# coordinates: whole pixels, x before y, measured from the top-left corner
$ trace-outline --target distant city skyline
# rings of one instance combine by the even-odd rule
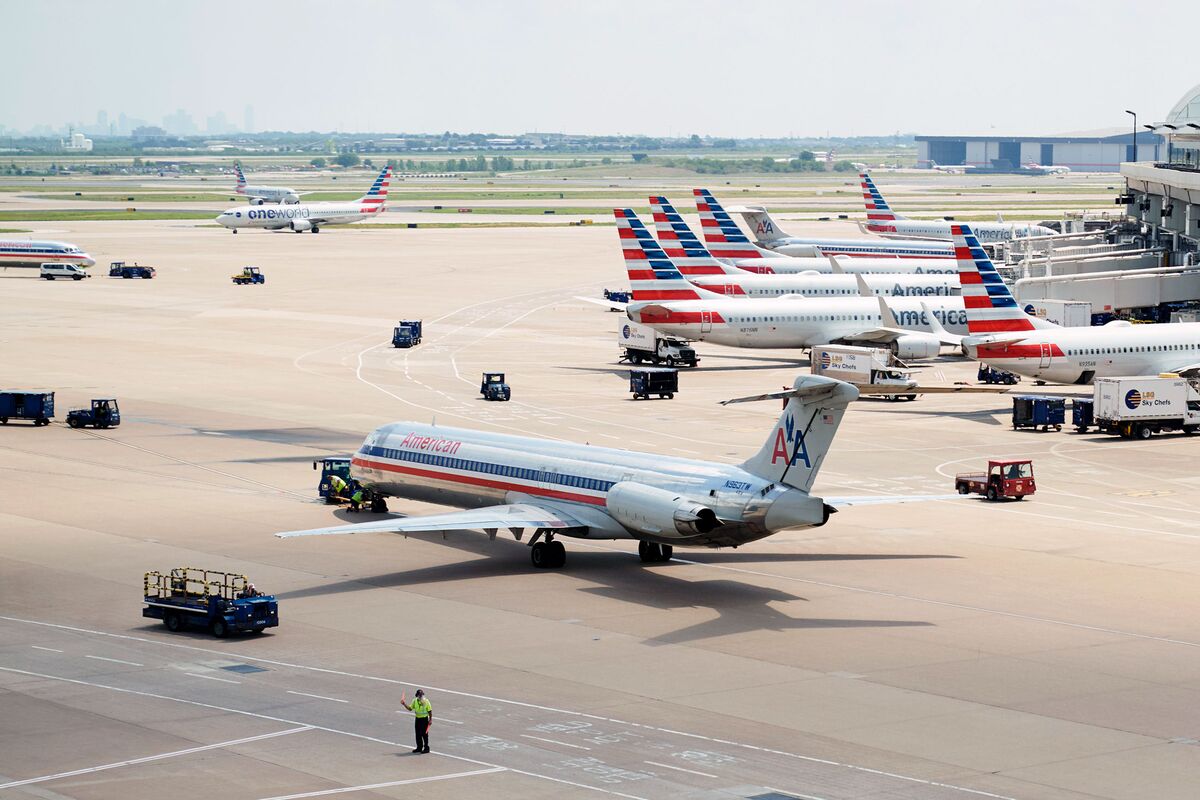
[[[1145,122],[1158,121],[1200,77],[1187,47],[1156,48],[1145,69],[1115,68],[1116,60],[1137,60],[1126,39],[1151,24],[1143,8],[1126,2],[1053,3],[929,0],[915,5],[878,0],[824,5],[756,0],[735,4],[706,0],[623,6],[517,0],[504,4],[467,0],[420,4],[349,0],[334,7],[311,0],[293,0],[286,15],[274,7],[216,1],[201,6],[122,0],[102,4],[60,0],[31,3],[1,0],[10,30],[23,31],[0,50],[0,67],[11,77],[0,90],[0,124],[4,131],[60,136],[69,128],[103,136],[150,124],[178,134],[226,135],[237,131],[404,132],[414,133],[558,131],[584,135],[627,134],[753,138],[881,135],[899,131],[922,133],[1052,133],[1128,126],[1130,108]],[[98,47],[95,59],[48,58],[44,43],[60,33],[64,18]],[[1156,4],[1154,18],[1168,19],[1177,31],[1200,24],[1200,7],[1178,0]]]

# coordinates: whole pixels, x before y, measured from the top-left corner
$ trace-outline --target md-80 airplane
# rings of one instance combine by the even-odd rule
[[[0,240],[0,268],[16,267],[23,268],[39,268],[42,264],[53,263],[75,264],[85,267],[93,266],[95,262],[90,255],[77,246],[66,242],[54,241],[18,240]]]
[[[805,297],[735,298],[713,293],[689,283],[630,208],[613,210],[634,301],[624,308],[630,319],[682,339],[750,348],[803,348],[832,343],[871,344],[890,347],[897,356],[904,360],[936,357],[942,345],[958,345],[967,329],[962,297],[872,297],[864,283],[859,290],[868,296],[827,298]]]
[[[861,288],[854,274],[848,274],[848,269],[859,265],[860,260],[841,257],[828,257],[828,273],[813,271],[785,274],[753,273],[720,261],[702,244],[665,197],[652,195],[649,199],[655,224],[655,233],[663,249],[687,280],[696,285],[718,294],[752,297],[777,297],[786,295],[821,296],[858,296]],[[957,274],[938,273],[934,274],[877,274],[859,270],[865,283],[874,295],[918,296],[953,295],[960,294]]]
[[[1114,321],[1099,327],[1059,327],[1023,312],[968,225],[954,225],[953,231],[969,335],[962,342],[968,356],[1002,369],[1041,380],[1067,384],[1088,384],[1098,377],[1157,375],[1164,372],[1185,373],[1200,370],[1200,323],[1144,324],[1134,325],[1126,321]]]
[[[864,172],[859,174],[860,184],[867,213],[867,222],[860,226],[867,232],[895,238],[914,238],[950,240],[952,222],[943,220],[911,220],[893,211],[868,174]],[[978,240],[985,242],[996,242],[1038,236],[1052,236],[1058,234],[1052,228],[1025,223],[979,222],[970,224]]]
[[[752,252],[762,255],[762,248],[776,255],[805,257],[839,255],[855,257],[917,259],[923,262],[954,257],[951,243],[936,240],[904,241],[865,238],[853,239],[832,239],[793,237],[783,232],[763,207],[737,207],[731,210],[742,215],[756,241],[752,243],[730,218],[728,213],[707,189],[695,189],[694,194],[706,242],[715,255],[722,258],[753,258]]]
[[[320,225],[347,224],[366,219],[384,210],[391,171],[391,167],[384,167],[367,194],[355,201],[345,202],[335,202],[282,204],[270,207],[256,206],[242,206],[229,209],[217,217],[216,221],[236,234],[240,228],[259,228],[271,230],[290,230],[298,233],[306,231],[318,234]]]
[[[589,540],[635,539],[643,562],[661,562],[671,559],[674,547],[736,547],[786,529],[821,526],[841,506],[951,498],[955,496],[819,497],[810,492],[848,404],[859,395],[856,387],[828,377],[801,375],[790,390],[739,401],[787,397],[786,407],[756,455],[737,465],[495,433],[406,422],[388,424],[372,432],[352,458],[350,475],[373,491],[386,496],[459,507],[459,511],[275,534],[281,537],[388,532],[410,534],[479,529],[493,538],[503,528],[519,539],[531,528],[531,560],[536,568],[556,568],[565,565],[566,551],[558,536]]]
[[[267,203],[295,204],[300,202],[300,197],[311,192],[299,192],[287,187],[278,187],[259,185],[248,185],[240,163],[235,163],[236,184],[235,193],[249,197],[251,205],[261,205]]]

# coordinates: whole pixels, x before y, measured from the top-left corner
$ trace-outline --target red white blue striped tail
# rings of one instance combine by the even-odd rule
[[[631,285],[633,301],[670,300],[689,300],[700,299],[701,293],[686,280],[676,266],[631,209],[613,209],[627,272]]]
[[[702,231],[710,253],[717,258],[746,259],[763,257],[758,248],[749,240],[708,189],[693,189],[694,199],[700,216]]]
[[[235,163],[236,187],[235,192],[239,194],[245,194],[247,183],[242,169],[239,163]]]
[[[968,333],[972,335],[1032,330],[1036,328],[1033,319],[1022,310],[968,225],[951,224],[951,228],[967,322]]]
[[[377,177],[370,190],[359,201],[362,213],[377,213],[383,210],[386,202],[391,174],[391,166],[386,166]]]
[[[727,265],[715,258],[683,220],[681,216],[664,196],[651,196],[649,200],[655,225],[655,233],[663,249],[685,276],[702,275],[737,274],[745,271]]]
[[[868,174],[864,172],[859,174],[861,187],[868,220],[875,221],[893,221],[904,218],[894,213]]]

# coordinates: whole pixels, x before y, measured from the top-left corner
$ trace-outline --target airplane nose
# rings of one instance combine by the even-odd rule
[[[88,255],[85,254],[83,259],[81,263],[83,267],[90,267],[95,265],[95,260]]]
[[[225,227],[229,227],[228,223],[229,219],[228,214],[222,214],[214,218],[214,222],[215,221]]]

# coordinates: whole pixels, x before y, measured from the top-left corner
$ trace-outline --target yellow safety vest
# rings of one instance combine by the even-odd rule
[[[411,709],[416,718],[424,718],[428,717],[432,710],[431,705],[428,700],[421,698],[415,698],[411,705]]]

